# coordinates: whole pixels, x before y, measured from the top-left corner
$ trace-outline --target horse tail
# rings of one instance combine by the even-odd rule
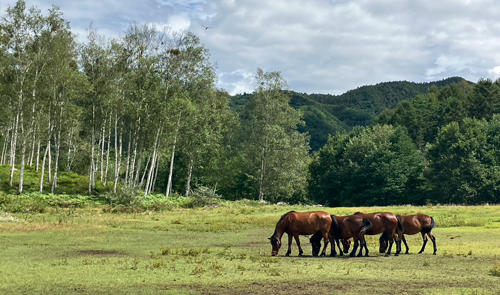
[[[435,222],[432,216],[431,218],[430,216],[431,220],[431,224],[429,226],[425,227],[422,229],[422,233],[429,233],[435,226]]]
[[[372,224],[369,219],[365,218],[363,220],[363,225],[360,231],[360,235],[361,233],[363,234],[369,229],[372,227]]]
[[[403,228],[401,220],[401,215],[396,215],[396,217],[398,222],[398,226],[399,230],[403,231]]]
[[[341,230],[340,229],[340,227],[334,215],[330,215],[330,216],[332,220],[332,228],[336,230],[335,231]]]

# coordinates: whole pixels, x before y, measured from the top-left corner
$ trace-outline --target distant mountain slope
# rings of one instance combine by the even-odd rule
[[[290,104],[293,108],[300,109],[303,113],[306,126],[298,128],[302,132],[309,132],[311,137],[310,144],[312,150],[317,150],[323,146],[327,141],[329,136],[339,132],[344,132],[355,126],[366,126],[372,124],[376,116],[380,114],[384,109],[394,109],[401,101],[412,99],[418,95],[426,94],[429,88],[433,86],[440,88],[452,84],[458,83],[464,80],[462,77],[453,77],[438,81],[423,83],[417,83],[405,81],[379,83],[375,85],[363,86],[340,95],[318,94],[309,94],[290,91],[288,93],[291,99]],[[252,97],[252,94],[244,93],[244,94],[232,96],[231,107],[237,111]]]

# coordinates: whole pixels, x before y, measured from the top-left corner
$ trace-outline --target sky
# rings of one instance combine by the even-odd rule
[[[307,93],[340,94],[357,87],[391,81],[427,82],[457,76],[476,82],[481,78],[500,79],[500,6],[494,0],[442,0],[438,1],[394,0],[229,0],[132,0],[25,0],[28,7],[35,6],[45,12],[54,4],[59,6],[80,41],[84,41],[91,21],[97,32],[110,38],[120,38],[132,22],[152,24],[161,31],[166,25],[175,30],[188,30],[199,36],[202,43],[210,51],[212,63],[217,64],[218,87],[226,89],[230,94],[252,92],[256,87],[255,74],[258,67],[266,71],[279,71],[292,90]],[[0,0],[0,13],[4,15],[6,6],[15,4],[15,0]]]

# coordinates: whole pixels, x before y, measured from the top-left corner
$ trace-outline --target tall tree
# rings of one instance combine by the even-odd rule
[[[246,138],[241,147],[244,151],[249,165],[248,173],[255,181],[260,201],[266,200],[286,199],[291,198],[293,194],[303,189],[306,182],[309,148],[307,135],[297,132],[297,126],[303,123],[300,112],[289,106],[289,97],[282,91],[288,88],[287,82],[281,76],[280,72],[265,72],[259,68],[256,75],[258,86],[251,101],[246,104],[243,113],[242,136]]]

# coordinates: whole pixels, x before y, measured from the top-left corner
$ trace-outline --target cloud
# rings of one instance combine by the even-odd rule
[[[49,0],[27,0],[28,6],[35,5],[45,10],[53,3],[58,4],[75,31],[84,33],[91,20],[99,32],[114,37],[122,35],[129,24],[134,21],[162,26],[167,25],[177,30],[187,28],[198,35],[205,46],[210,50],[213,62],[218,64],[219,85],[231,93],[250,92],[255,88],[251,80],[258,66],[267,71],[280,71],[293,90],[301,92],[338,94],[357,87],[386,81],[405,80],[420,82],[460,75],[474,82],[480,78],[496,75],[496,65],[500,64],[500,22],[498,18],[500,7],[492,0],[444,0],[436,2],[404,0],[399,1],[387,0],[374,1],[366,0],[273,0],[155,0],[136,1],[100,0],[75,1]],[[14,0],[4,0],[2,4],[13,4]]]

